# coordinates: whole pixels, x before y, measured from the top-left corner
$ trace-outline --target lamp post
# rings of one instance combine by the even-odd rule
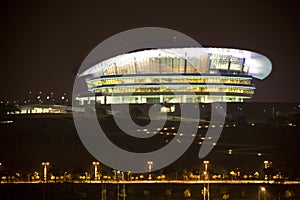
[[[42,162],[42,166],[44,167],[44,182],[47,182],[47,165],[48,167],[50,163],[48,162]]]
[[[269,161],[265,160],[264,163],[265,175],[264,179],[267,180],[268,180],[268,175],[266,174],[266,170],[269,166]]]
[[[258,200],[261,200],[261,194],[262,192],[264,196],[264,200],[266,200],[266,188],[264,187],[259,187],[258,192]]]
[[[95,181],[97,181],[98,177],[98,167],[100,163],[98,162],[94,162],[92,163],[94,166],[94,171],[95,177]]]
[[[152,178],[151,173],[152,169],[153,161],[149,161],[147,162],[149,170],[149,175],[148,179],[151,180]]]
[[[205,160],[204,162],[203,160],[204,168],[204,185],[203,194],[203,198],[204,200],[209,200],[210,198],[209,186],[209,182],[208,167],[209,161]],[[207,179],[207,184],[206,182]],[[207,195],[207,199],[206,198]]]
[[[269,167],[269,161],[265,160],[264,163],[264,167],[265,169]]]
[[[131,171],[128,171],[127,176],[128,174],[128,181],[131,181]]]

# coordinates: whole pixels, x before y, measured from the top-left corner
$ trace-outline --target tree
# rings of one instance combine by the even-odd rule
[[[222,199],[226,200],[229,199],[230,195],[228,194],[224,194],[222,197]]]
[[[149,190],[145,190],[144,189],[143,194],[146,198],[148,200],[150,200],[150,191]]]
[[[6,104],[2,103],[0,105],[0,115],[6,115],[7,112],[11,112],[20,111],[19,106],[18,104],[10,103]]]
[[[166,189],[165,191],[165,195],[167,200],[171,200],[172,198],[172,189]]]
[[[76,166],[73,170],[72,172],[73,176],[77,178],[78,180],[79,176],[80,176],[84,174],[85,174],[85,172],[82,167],[78,166]]]
[[[184,192],[184,198],[187,199],[191,198],[191,190],[189,189],[185,189]]]
[[[107,114],[107,112],[105,108],[100,105],[102,104],[97,103],[95,104],[96,114],[99,115],[103,115]]]
[[[268,179],[272,180],[270,179],[272,179],[274,174],[275,174],[275,169],[272,167],[268,167],[263,170],[265,175],[267,175]]]
[[[125,188],[122,188],[120,191],[119,196],[123,198],[127,196]]]
[[[293,199],[291,198],[295,196],[295,193],[291,190],[286,190],[284,193],[284,198],[287,199]]]

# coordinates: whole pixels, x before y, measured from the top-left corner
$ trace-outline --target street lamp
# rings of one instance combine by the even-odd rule
[[[264,163],[264,169],[266,170],[269,166],[269,161],[265,160]],[[268,178],[268,176],[265,171],[265,175],[264,179],[267,180]]]
[[[42,166],[44,166],[44,182],[47,182],[47,165],[48,167],[50,163],[48,162],[42,162]]]
[[[152,178],[151,173],[153,162],[154,161],[149,161],[147,162],[149,169],[149,175],[148,179],[151,180]]]
[[[131,179],[131,171],[128,171],[127,176],[128,174],[128,181],[132,180]]]
[[[207,172],[208,168],[209,161],[205,160],[207,161],[203,161],[203,163],[205,166],[205,172]]]
[[[265,160],[264,163],[264,167],[265,169],[269,167],[269,161]]]
[[[266,188],[264,187],[259,187],[258,192],[258,200],[262,199],[261,198],[261,192],[263,192],[264,198],[264,200],[266,200]]]
[[[204,168],[204,184],[203,195],[203,199],[206,200],[206,194],[207,196],[207,200],[211,199],[210,198],[209,186],[209,182],[208,167],[209,161],[205,160],[204,162],[203,160]],[[205,182],[207,179],[207,183]]]
[[[92,163],[94,166],[95,180],[96,181],[98,177],[98,167],[100,163],[98,162],[94,162]]]

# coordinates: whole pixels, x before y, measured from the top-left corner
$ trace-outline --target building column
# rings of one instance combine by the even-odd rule
[[[160,95],[160,103],[164,103],[163,96],[164,95]]]

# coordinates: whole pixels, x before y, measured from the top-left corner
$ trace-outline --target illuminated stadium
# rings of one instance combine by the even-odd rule
[[[84,77],[88,88],[88,93],[77,98],[82,105],[94,101],[100,104],[143,104],[166,103],[199,103],[222,102],[242,102],[253,97],[256,88],[252,83],[253,78],[262,80],[268,76],[272,69],[272,64],[268,58],[260,54],[245,50],[222,48],[183,48],[149,49],[132,52],[116,56],[100,62],[92,66],[79,75]]]

